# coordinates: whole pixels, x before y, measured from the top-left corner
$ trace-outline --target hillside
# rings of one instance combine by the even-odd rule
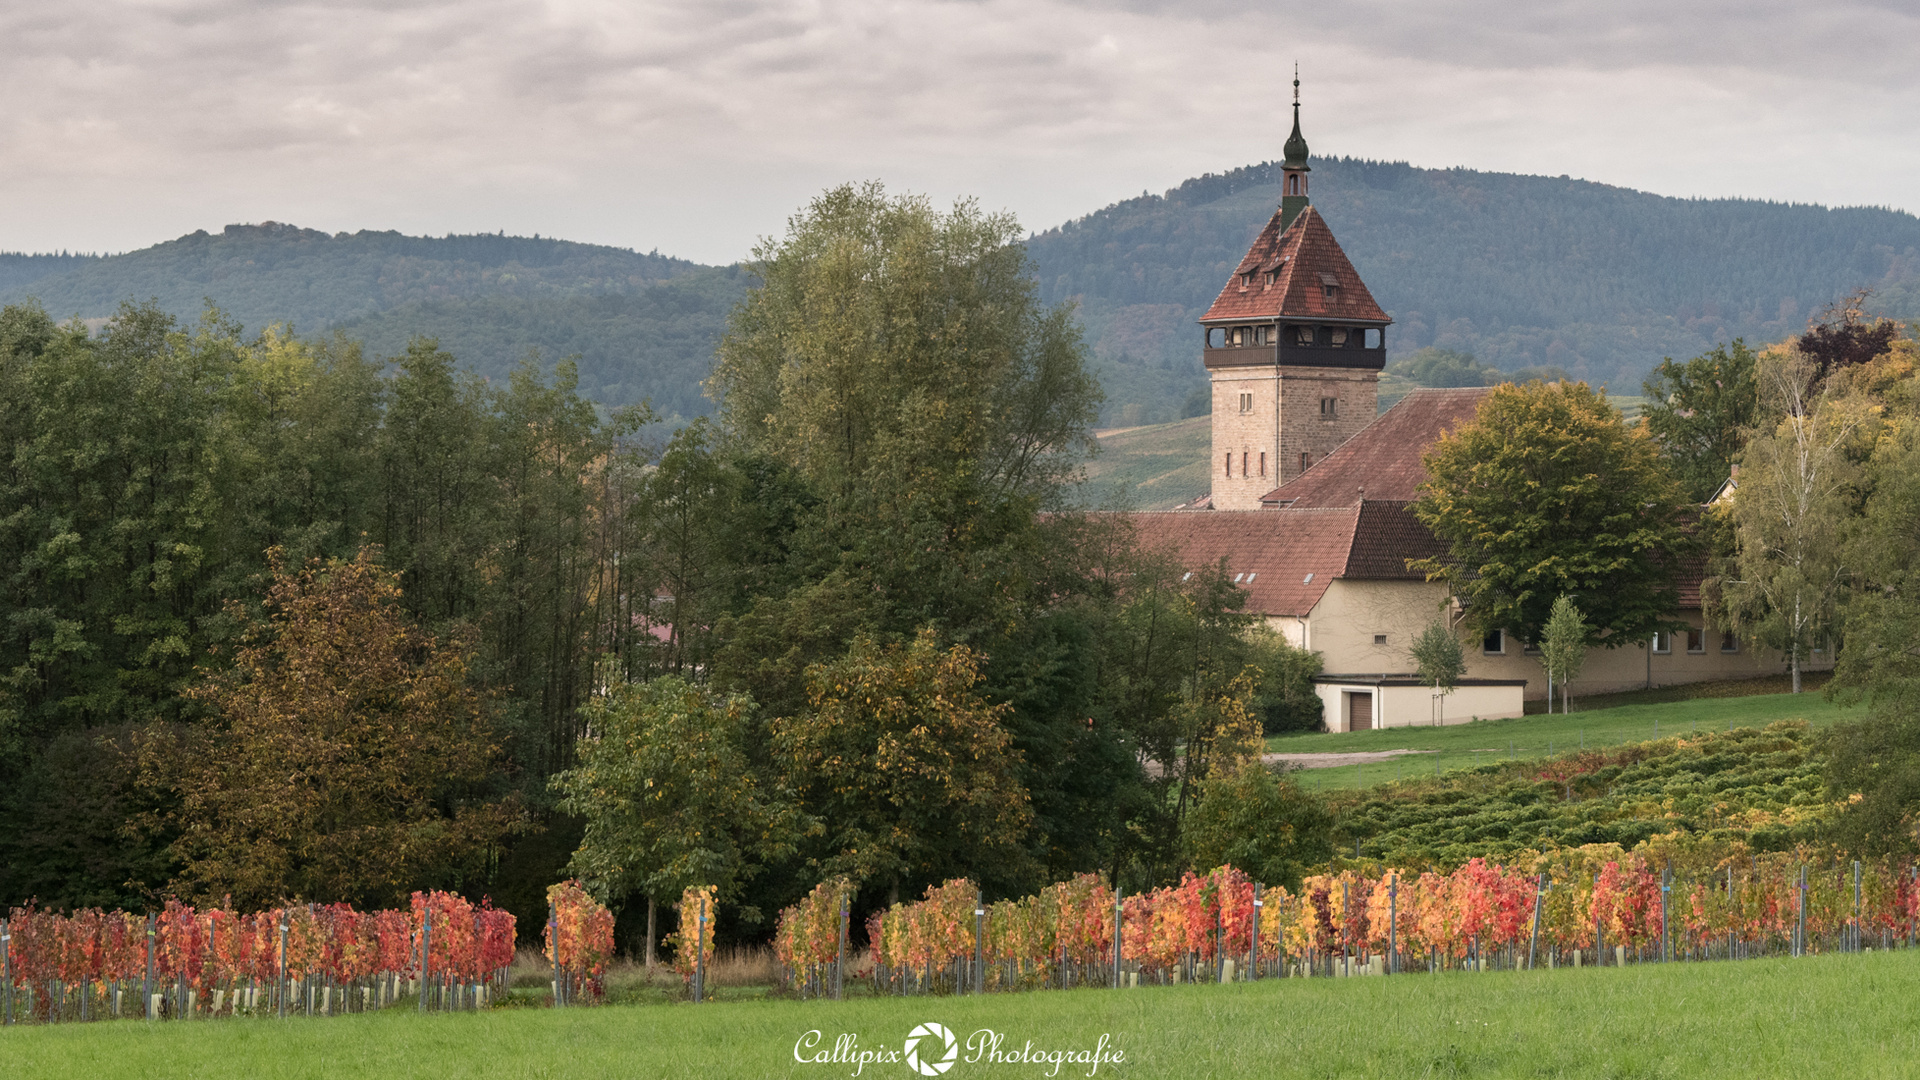
[[[1169,509],[1206,492],[1211,431],[1208,417],[1196,417],[1170,423],[1096,432],[1100,451],[1087,466],[1082,498],[1086,505],[1103,508],[1127,508],[1144,511]]]
[[[1796,332],[1827,301],[1861,285],[1876,286],[1886,314],[1920,317],[1920,218],[1893,210],[1667,198],[1584,181],[1340,159],[1314,160],[1314,200],[1395,322],[1388,343],[1395,354],[1428,345],[1465,349],[1505,370],[1552,364],[1630,394],[1661,356],[1689,357],[1736,335],[1764,342]],[[252,330],[282,320],[309,334],[338,328],[391,355],[413,334],[434,334],[478,372],[498,376],[531,348],[551,359],[578,354],[586,391],[608,405],[651,397],[665,414],[693,415],[711,408],[699,390],[724,318],[747,284],[740,272],[607,246],[499,235],[412,237],[389,231],[333,234],[266,222],[202,232],[115,257],[0,254],[0,304],[36,296],[55,316],[105,317],[124,301],[153,299],[183,319],[197,318],[208,298]],[[1279,199],[1270,163],[1192,179],[1163,195],[1142,195],[1032,236],[1028,245],[1046,299],[1078,302],[1107,398],[1101,424],[1123,428],[1169,422],[1206,411],[1196,320]],[[1144,501],[1158,501],[1142,475],[1131,480]]]
[[[1505,370],[1552,364],[1630,394],[1661,356],[1689,357],[1736,335],[1765,342],[1799,331],[1824,304],[1859,286],[1876,286],[1888,315],[1920,317],[1920,218],[1901,211],[1732,200],[1673,199],[1585,181],[1342,159],[1313,160],[1313,198],[1374,293],[1397,321],[1388,339],[1393,353],[1429,345],[1468,350]],[[1028,244],[1048,300],[1078,299],[1108,393],[1107,423],[1115,422],[1130,404],[1144,423],[1201,411],[1198,318],[1280,198],[1274,167],[1269,162],[1189,181],[1163,195],[1143,195],[1034,236]]]
[[[745,290],[747,276],[737,267],[700,268],[631,293],[554,296],[487,295],[410,303],[336,324],[337,330],[360,341],[374,355],[396,355],[414,335],[430,335],[477,373],[499,379],[532,349],[549,361],[568,356],[576,357],[583,396],[616,406],[648,400],[664,418],[688,418],[708,413],[714,404],[703,395],[702,382],[710,372],[713,347],[724,329],[726,315]]]

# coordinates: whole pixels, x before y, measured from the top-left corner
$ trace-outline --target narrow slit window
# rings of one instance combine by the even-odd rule
[[[1230,478],[1232,474],[1231,467],[1231,454],[1230,452],[1225,455],[1225,475]]]
[[[1264,478],[1267,474],[1267,455],[1264,451],[1259,454],[1259,475]]]
[[[1303,452],[1299,453],[1299,470],[1302,472],[1306,471],[1311,465],[1311,457],[1310,452]]]

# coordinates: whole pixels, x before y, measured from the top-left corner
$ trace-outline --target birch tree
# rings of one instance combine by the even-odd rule
[[[1777,418],[1770,430],[1757,433],[1747,444],[1731,508],[1734,554],[1718,588],[1709,597],[1744,638],[1787,654],[1794,693],[1800,691],[1802,668],[1809,654],[1835,630],[1836,603],[1850,573],[1844,553],[1845,530],[1857,503],[1862,470],[1850,451],[1875,413],[1865,398],[1845,393],[1844,386],[1818,377],[1816,361],[1795,349],[1777,349],[1762,355],[1759,377],[1767,415]]]

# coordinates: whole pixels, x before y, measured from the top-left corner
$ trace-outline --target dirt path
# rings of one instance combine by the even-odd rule
[[[1268,753],[1261,755],[1264,764],[1286,763],[1302,769],[1327,768],[1381,762],[1403,755],[1430,754],[1437,751],[1427,750],[1397,749],[1373,752],[1315,753]]]

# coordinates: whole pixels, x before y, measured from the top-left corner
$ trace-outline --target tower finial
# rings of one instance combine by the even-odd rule
[[[1294,93],[1292,130],[1283,147],[1283,196],[1280,207],[1282,229],[1289,227],[1302,210],[1308,205],[1307,174],[1310,170],[1308,145],[1301,132],[1300,115],[1298,64],[1296,60],[1293,84]]]

